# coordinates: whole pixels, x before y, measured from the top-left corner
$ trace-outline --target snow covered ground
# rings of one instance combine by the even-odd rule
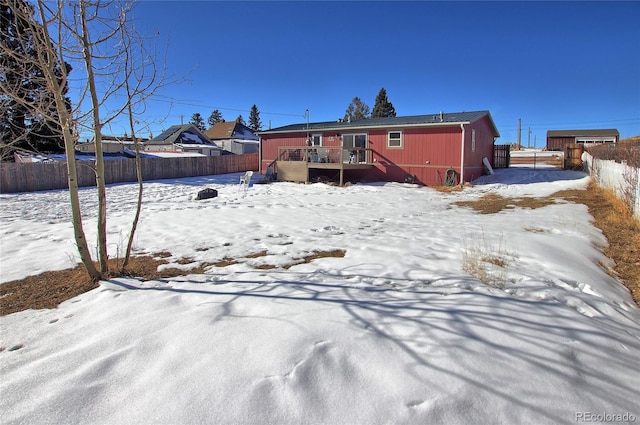
[[[562,201],[539,209],[516,208],[487,216],[452,203],[494,193],[509,197],[546,196],[562,189],[587,187],[588,177],[579,171],[504,169],[455,194],[407,184],[359,184],[344,188],[284,183],[252,186],[245,195],[238,191],[239,174],[150,182],[145,185],[144,209],[135,244],[139,252],[171,251],[173,261],[185,258],[211,263],[230,256],[240,263],[209,270],[206,274],[146,282],[123,278],[102,282],[99,288],[68,301],[55,310],[24,311],[0,318],[0,407],[3,424],[484,424],[551,424],[640,420],[640,311],[625,288],[598,265],[611,263],[599,250],[607,241],[591,223],[586,207]],[[0,281],[4,282],[48,270],[65,268],[76,262],[66,191],[0,195],[1,262]],[[119,184],[107,188],[111,256],[123,249],[135,202],[135,184]],[[499,258],[501,266],[484,264],[493,285],[487,285],[464,271],[465,261],[490,256]],[[95,240],[95,190],[85,188],[81,194],[89,240]],[[345,258],[323,258],[285,268],[314,251],[345,249]],[[196,202],[195,196],[204,186],[219,190],[219,198]]]

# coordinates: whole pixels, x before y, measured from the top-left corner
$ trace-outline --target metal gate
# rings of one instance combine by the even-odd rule
[[[510,164],[510,144],[505,144],[503,145],[494,145],[494,163],[493,168],[509,168]]]

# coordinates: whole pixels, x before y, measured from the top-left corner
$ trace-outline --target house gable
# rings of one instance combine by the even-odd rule
[[[220,148],[214,144],[193,124],[172,126],[148,142],[145,148],[146,151],[171,151],[199,153],[208,156],[215,156],[220,155]]]
[[[259,137],[249,128],[243,124],[236,121],[231,122],[221,122],[217,123],[206,131],[204,133],[215,145],[228,152],[235,154],[257,153],[259,149]]]
[[[211,141],[193,124],[187,124],[185,125],[174,125],[149,141],[149,145],[165,145],[182,143],[180,144],[191,144],[212,145]]]
[[[259,137],[249,128],[241,123],[235,122],[218,122],[203,133],[212,141],[225,140],[229,140],[233,139],[238,140],[259,141]]]

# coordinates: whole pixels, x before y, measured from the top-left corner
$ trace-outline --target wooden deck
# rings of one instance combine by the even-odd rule
[[[339,184],[343,187],[344,181],[344,174],[345,170],[356,170],[369,169],[373,167],[371,150],[364,148],[321,147],[280,147],[277,162],[276,161],[278,181],[309,182],[309,170],[314,169],[335,170],[339,171]]]

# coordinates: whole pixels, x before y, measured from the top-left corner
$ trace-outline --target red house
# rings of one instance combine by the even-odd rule
[[[309,182],[321,177],[339,180],[341,186],[346,177],[350,180],[413,182],[431,186],[460,184],[477,178],[486,173],[485,158],[493,165],[495,139],[500,136],[488,110],[413,116],[364,119],[351,122],[342,121],[295,124],[260,132],[260,171],[265,174],[270,166],[280,181]]]

